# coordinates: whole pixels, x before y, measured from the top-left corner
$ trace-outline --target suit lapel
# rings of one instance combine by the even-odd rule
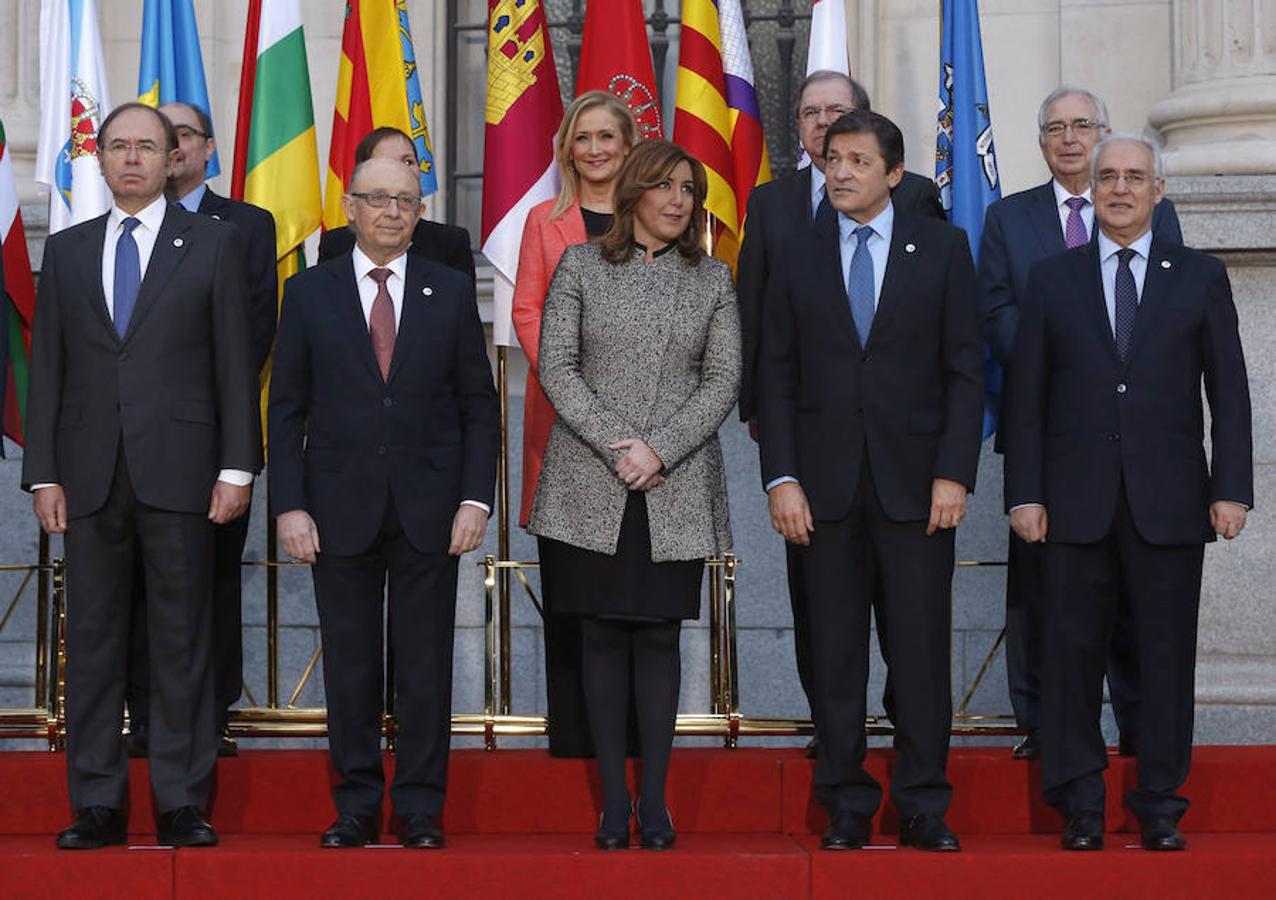
[[[225,204],[225,198],[218,195],[210,188],[205,187],[205,191],[198,208],[199,213],[219,220],[223,219],[222,209]]]
[[[1161,244],[1154,238],[1149,250],[1146,273],[1125,363],[1127,367],[1135,356],[1165,304],[1166,296],[1173,286],[1172,273],[1176,259],[1172,257],[1172,248]]]
[[[793,188],[787,192],[786,203],[788,207],[788,214],[794,223],[800,225],[809,225],[815,222],[811,202],[811,184],[812,180],[811,167],[807,166],[799,171],[793,178]]]
[[[414,259],[409,255],[405,272],[402,306],[390,368],[386,380],[387,385],[393,381],[401,365],[410,343],[424,327],[424,322],[434,289],[428,277],[428,267],[423,264],[423,260]]]
[[[334,294],[344,333],[350,335],[355,353],[363,362],[371,376],[380,382],[382,377],[372,348],[368,324],[364,315],[357,285],[355,279],[351,254],[347,253],[330,263],[332,277],[338,282]]]
[[[80,233],[80,240],[77,246],[77,254],[82,258],[76,270],[85,273],[90,283],[90,304],[101,322],[114,340],[119,341],[105,298],[102,280],[102,270],[104,246],[108,215],[101,216],[93,225]]]
[[[190,247],[191,241],[186,235],[190,224],[185,218],[184,212],[167,207],[139,291],[134,311],[130,319],[123,341],[127,343],[138,329]]]
[[[570,246],[580,243],[584,243],[587,239],[582,212],[579,203],[575,203],[561,215],[551,222],[558,233],[564,247]]]
[[[1031,207],[1029,217],[1040,244],[1047,256],[1064,252],[1067,248],[1060,225],[1058,209],[1055,203],[1053,184],[1049,182],[1038,188]]]
[[[1090,285],[1089,292],[1083,292],[1082,300],[1083,314],[1090,322],[1114,364],[1120,367],[1121,362],[1117,349],[1111,323],[1108,316],[1103,276],[1097,241],[1085,245],[1085,252],[1075,257],[1077,267],[1076,280],[1077,285]]]
[[[890,247],[883,282],[866,348],[873,344],[879,333],[886,328],[904,301],[916,267],[925,256],[928,248],[918,245],[910,217],[900,214],[897,209],[894,222]]]
[[[841,263],[840,232],[835,223],[830,227],[815,227],[814,257],[816,268],[816,282],[821,288],[819,296],[825,297],[833,309],[833,315],[838,322],[858,344],[858,336],[850,309]]]

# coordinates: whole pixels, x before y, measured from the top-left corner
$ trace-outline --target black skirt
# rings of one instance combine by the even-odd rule
[[[543,576],[554,583],[555,613],[614,618],[668,620],[698,619],[704,560],[653,562],[645,494],[634,490],[628,496],[615,555],[600,553],[555,540],[543,539],[539,542]]]

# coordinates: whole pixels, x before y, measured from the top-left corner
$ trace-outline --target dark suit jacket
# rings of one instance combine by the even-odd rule
[[[877,491],[886,514],[895,521],[925,520],[930,514],[932,479],[946,478],[974,488],[980,450],[984,391],[983,358],[974,291],[974,269],[965,232],[946,224],[897,211],[881,295],[866,347],[860,345],[843,284],[837,226],[813,227],[794,233],[781,249],[765,298],[757,396],[763,484],[788,474],[800,479],[815,519],[838,520],[848,513],[857,488],[862,451],[866,446]]]
[[[51,236],[46,243],[34,321],[22,483],[25,490],[38,483],[60,483],[66,492],[69,519],[91,514],[104,504],[113,479],[117,449],[122,441],[135,494],[140,502],[164,510],[193,513],[207,511],[213,482],[223,467],[258,472],[262,459],[258,391],[247,318],[247,288],[242,269],[243,251],[235,228],[170,205],[165,214],[124,339],[118,337],[106,305],[101,278],[106,214]]]
[[[248,203],[224,197],[207,188],[198,208],[199,213],[230,223],[239,229],[245,253],[244,268],[249,288],[249,315],[253,347],[253,356],[259,373],[269,356],[274,338],[278,305],[278,274],[276,254],[276,235],[274,219],[269,211]]]
[[[466,275],[474,283],[476,276],[470,235],[467,230],[457,226],[423,220],[418,221],[414,229],[413,240],[408,252],[440,264]],[[347,225],[324,232],[321,236],[318,251],[318,260],[322,262],[350,252],[355,245],[355,236]]]
[[[763,317],[763,301],[768,278],[776,266],[780,249],[790,234],[810,227],[813,221],[810,199],[811,169],[807,167],[776,180],[759,186],[752,191],[748,204],[745,232],[737,269],[737,297],[740,308],[743,351],[743,370],[739,409],[742,422],[756,418],[756,404],[759,336]],[[906,172],[891,196],[897,211],[944,221],[945,217],[938,191],[933,181],[915,173]]]
[[[316,520],[322,551],[345,556],[363,553],[377,535],[390,491],[408,541],[421,552],[443,552],[449,544],[452,519],[461,500],[479,500],[492,507],[499,437],[499,411],[473,282],[453,270],[408,253],[403,305],[388,381],[383,380],[374,356],[355,281],[351,255],[347,253],[293,276],[286,284],[272,370],[268,416],[271,500],[276,513],[304,508]]]
[[[1037,264],[1030,275],[1012,363],[1015,374],[1007,398],[1006,508],[1035,501],[1048,507],[1048,540],[1072,543],[1096,542],[1108,533],[1122,482],[1138,532],[1152,544],[1192,544],[1215,539],[1207,513],[1212,500],[1253,503],[1251,424],[1247,378],[1229,281],[1223,263],[1214,257],[1153,238],[1147,272],[1126,362],[1119,360],[1105,304],[1096,243],[1076,248]],[[1213,463],[1211,473],[1203,448],[1202,380],[1210,403]]]

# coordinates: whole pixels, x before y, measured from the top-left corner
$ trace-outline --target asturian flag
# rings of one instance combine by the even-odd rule
[[[144,7],[138,85],[138,100],[152,107],[174,102],[181,102],[200,109],[211,116],[211,112],[194,9],[192,0],[145,0]],[[216,177],[220,172],[218,155],[215,149],[206,166],[206,178]]]
[[[108,210],[112,199],[98,165],[96,136],[101,123],[111,108],[94,0],[43,0],[40,23],[41,111],[35,178],[50,188],[49,234],[103,214]]]
[[[935,177],[949,221],[967,232],[973,258],[977,260],[986,208],[1001,197],[984,69],[977,0],[943,0],[942,17]],[[989,437],[995,431],[1000,400],[1002,377],[1000,368],[985,349],[987,391],[984,436]]]
[[[517,275],[520,246],[526,215],[532,206],[557,196],[560,186],[552,144],[564,110],[544,10],[540,0],[489,0],[488,56],[482,216],[482,250],[495,269],[493,338],[495,345],[517,346],[511,318],[513,287]]]

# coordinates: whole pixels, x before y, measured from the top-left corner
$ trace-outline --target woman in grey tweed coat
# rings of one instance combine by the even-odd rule
[[[643,776],[636,810],[644,848],[672,847],[675,832],[663,797],[679,694],[679,636],[681,619],[697,618],[704,559],[731,549],[728,503],[718,429],[735,404],[740,376],[740,337],[732,279],[725,265],[703,254],[702,227],[707,181],[702,165],[676,145],[654,139],[634,147],[616,188],[614,225],[599,243],[571,246],[561,258],[546,300],[541,324],[539,381],[558,415],[547,447],[528,528],[543,539],[541,564],[563,595],[559,610],[581,614],[586,704],[603,784],[604,806],[595,840],[603,850],[628,846],[632,805],[624,775],[631,664]]]

